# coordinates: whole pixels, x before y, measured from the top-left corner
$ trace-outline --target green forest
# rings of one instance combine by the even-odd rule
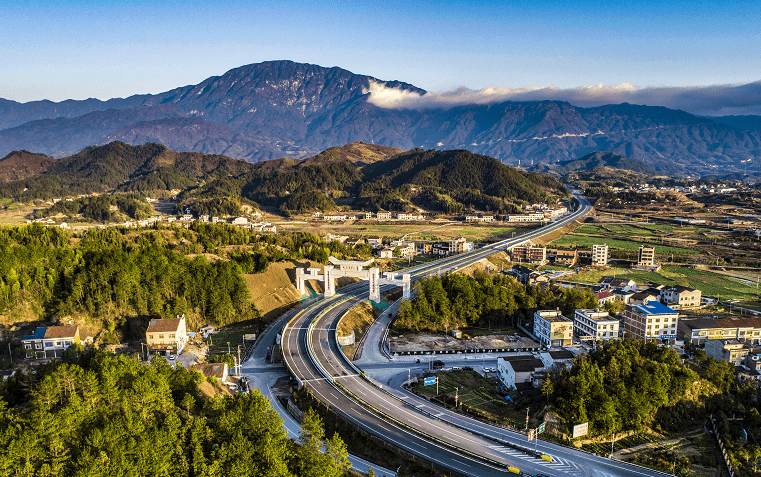
[[[525,287],[511,277],[500,275],[493,276],[484,272],[478,272],[471,276],[455,273],[442,276],[425,278],[415,283],[416,295],[412,301],[404,301],[400,304],[397,317],[391,326],[397,331],[440,331],[477,325],[496,324],[507,324],[514,325],[522,319],[530,319],[536,309],[552,309],[559,308],[567,316],[572,316],[576,308],[594,308],[598,306],[596,298],[586,290],[555,287],[550,287],[544,290],[537,286]]]
[[[337,434],[326,438],[320,418],[312,410],[306,411],[298,443],[288,439],[280,417],[258,390],[232,397],[206,397],[199,387],[207,384],[200,373],[169,365],[162,357],[156,357],[147,365],[134,358],[110,355],[98,350],[81,351],[71,347],[62,360],[38,367],[36,374],[20,374],[0,383],[0,475],[71,476],[264,476],[335,477],[345,475],[348,466],[346,446]]]
[[[49,319],[55,316],[83,316],[88,321],[103,320],[130,333],[131,321],[126,317],[136,317],[141,324],[155,317],[167,318],[187,312],[192,326],[207,323],[221,325],[258,318],[259,314],[246,287],[243,275],[265,271],[269,263],[297,259],[308,259],[326,264],[330,255],[358,259],[370,254],[369,246],[352,248],[335,241],[327,243],[321,238],[303,233],[264,235],[230,225],[194,222],[189,229],[159,225],[140,230],[113,227],[89,230],[81,235],[38,224],[0,228],[0,313],[9,314],[20,309],[32,308],[38,319]],[[210,261],[205,258],[204,253],[219,254],[223,259]]]
[[[36,212],[35,217],[40,218],[55,216],[61,214],[72,217],[80,215],[85,219],[100,222],[116,222],[131,219],[141,220],[150,217],[154,213],[144,197],[134,193],[117,193],[83,197],[72,200],[63,200],[46,209]]]

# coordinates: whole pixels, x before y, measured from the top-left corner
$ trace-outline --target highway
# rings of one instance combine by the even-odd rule
[[[297,314],[283,329],[283,353],[286,364],[291,373],[324,403],[365,430],[399,447],[448,469],[470,476],[504,475],[508,466],[518,467],[524,474],[591,476],[636,476],[663,475],[662,473],[622,463],[542,441],[536,442],[537,450],[552,457],[552,463],[519,449],[526,448],[533,450],[535,442],[527,443],[525,435],[486,424],[446,410],[398,388],[398,376],[393,387],[359,375],[361,370],[343,356],[336,342],[335,327],[342,314],[365,298],[367,287],[359,284],[347,287],[330,299],[323,300]],[[554,231],[570,222],[586,215],[591,208],[584,197],[574,193],[579,205],[576,211],[562,220],[517,238],[489,245],[475,251],[407,270],[414,281],[432,273],[442,273],[460,268],[496,252]],[[368,364],[368,374],[373,374],[371,368],[384,363]],[[366,347],[372,347],[376,343],[367,342]]]

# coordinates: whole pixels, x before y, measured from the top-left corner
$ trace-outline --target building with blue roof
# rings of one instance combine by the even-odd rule
[[[627,305],[622,314],[625,320],[623,320],[625,337],[636,339],[650,339],[669,340],[676,339],[678,320],[678,312],[659,302],[654,300],[649,302],[636,305],[632,304]]]

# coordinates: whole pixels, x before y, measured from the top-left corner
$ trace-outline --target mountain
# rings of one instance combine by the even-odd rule
[[[755,115],[740,115],[738,116],[728,116],[708,117],[712,120],[718,123],[725,124],[738,129],[748,131],[761,132],[761,116]]]
[[[20,151],[13,151],[0,160],[0,182],[5,182],[23,179],[37,175],[46,170],[55,160],[45,155],[39,154],[34,154],[24,150]]]
[[[192,152],[175,152],[158,143],[133,146],[118,141],[102,146],[93,146],[73,155],[50,162],[38,174],[0,185],[0,197],[24,201],[116,192],[138,192],[131,200],[156,192],[179,190],[176,207],[214,215],[237,214],[244,201],[278,208],[285,213],[335,209],[335,198],[356,208],[375,210],[424,210],[432,212],[460,213],[469,210],[504,212],[518,210],[518,204],[541,201],[553,202],[568,196],[568,192],[557,179],[541,174],[520,171],[502,164],[496,159],[462,150],[444,151],[417,149],[405,152],[382,146],[355,143],[327,150],[313,157],[300,160],[284,159],[253,164],[219,155],[208,155]],[[21,151],[2,161],[30,155]],[[107,209],[106,201],[100,200],[98,207]],[[87,206],[84,198],[78,206]]]
[[[642,162],[634,160],[613,152],[602,152],[598,151],[587,155],[577,160],[563,163],[558,167],[547,171],[554,175],[563,176],[576,171],[583,171],[603,167],[607,167],[625,170],[651,175],[655,175],[656,171],[653,167]]]
[[[140,95],[122,99],[19,103],[0,99],[0,154],[23,149],[61,157],[91,145],[104,144],[116,140],[133,144],[156,142],[178,150],[224,155],[253,162],[286,157],[298,159],[311,156],[330,148],[356,141],[407,150],[417,147],[428,149],[463,149],[497,158],[504,163],[527,165],[543,161],[555,164],[572,160],[597,151],[610,151],[650,165],[660,173],[683,175],[742,171],[761,155],[761,135],[751,119],[706,118],[667,108],[623,104],[584,108],[560,101],[509,102],[424,110],[383,108],[369,100],[374,86],[394,94],[425,94],[425,90],[397,81],[385,81],[341,69],[283,61],[271,61],[236,68],[200,83],[153,95]]]

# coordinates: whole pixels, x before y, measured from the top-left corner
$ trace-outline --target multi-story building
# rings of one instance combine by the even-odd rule
[[[22,341],[26,354],[27,358],[37,358],[37,359],[61,357],[64,351],[73,344],[79,342],[79,331],[78,326],[51,326],[49,327],[37,327],[34,334],[23,336]]]
[[[681,309],[698,307],[701,305],[702,293],[700,290],[695,289],[679,285],[661,288],[660,293],[660,301],[673,309]]]
[[[529,245],[525,245],[523,246],[516,246],[511,249],[512,257],[512,261],[541,264],[540,265],[547,263],[546,252],[546,247],[537,247]]]
[[[639,305],[627,305],[625,309],[622,313],[624,320],[624,329],[626,337],[640,339],[675,339],[677,334],[678,316],[677,312],[657,301],[652,301],[648,303]]]
[[[741,365],[750,348],[738,340],[734,339],[711,339],[706,341],[705,346],[705,350],[708,358],[713,358],[717,360],[724,360],[735,366]]]
[[[607,244],[594,244],[592,247],[592,253],[591,262],[593,266],[606,266],[608,259],[608,248]]]
[[[473,250],[473,243],[468,241],[463,237],[461,236],[449,241],[449,254],[455,254],[460,253],[469,252]]]
[[[571,267],[575,265],[578,260],[578,250],[570,248],[558,248],[555,257],[555,263],[559,263],[566,266]]]
[[[548,347],[567,346],[572,344],[573,340],[573,322],[561,314],[560,310],[539,310],[534,313],[534,334],[544,346]]]
[[[683,318],[678,321],[678,338],[693,344],[701,344],[706,342],[707,340],[724,338],[725,331],[730,339],[735,337],[730,329],[723,329],[713,318],[695,317]]]
[[[423,216],[419,214],[409,213],[397,213],[396,216],[397,220],[416,221],[420,221],[425,220]]]
[[[465,222],[481,222],[486,223],[493,222],[494,220],[494,216],[492,215],[466,215],[465,218]]]
[[[610,316],[608,312],[597,309],[576,309],[574,315],[574,330],[576,334],[582,341],[593,340],[607,340],[619,338],[619,321]]]
[[[378,254],[380,258],[393,258],[393,253],[394,249],[389,247],[385,247],[381,249],[379,249]]]
[[[632,266],[632,268],[650,270],[656,270],[660,268],[658,264],[656,264],[655,259],[655,248],[651,245],[641,245],[638,250],[638,257],[636,266]]]
[[[534,213],[530,214],[509,214],[504,217],[507,222],[540,222],[546,219],[545,218],[544,213]]]
[[[540,286],[546,286],[550,280],[548,275],[528,268],[520,265],[515,265],[512,270],[518,281],[525,285]]]
[[[155,352],[163,353],[167,355],[172,354],[180,354],[188,341],[185,316],[181,315],[174,319],[152,319],[146,331],[146,342],[150,351]]]
[[[392,213],[390,212],[378,212],[376,215],[377,220],[390,220],[392,217]]]

